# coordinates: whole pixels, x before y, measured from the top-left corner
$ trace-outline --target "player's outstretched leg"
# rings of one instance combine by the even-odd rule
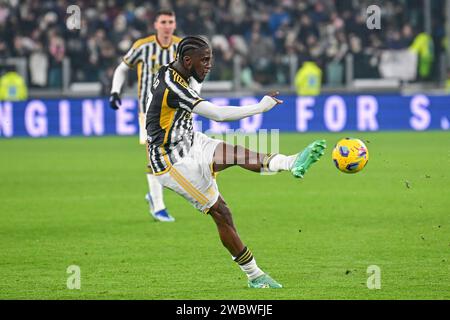
[[[255,172],[272,172],[289,171],[297,178],[303,178],[306,173],[312,164],[318,161],[324,155],[324,151],[326,147],[326,140],[317,140],[309,145],[301,152],[295,155],[288,156],[279,154],[268,155],[251,151],[241,146],[235,146],[223,143],[218,145],[215,151],[214,158],[214,165],[213,167],[215,172],[221,171],[232,166],[238,165],[243,168]]]
[[[156,221],[167,222],[173,222],[176,220],[168,212],[164,203],[163,198],[163,187],[152,173],[147,173],[147,179],[149,188],[149,192],[144,196],[149,205],[149,211],[151,215]]]
[[[225,246],[232,256],[234,261],[238,264],[241,269],[248,276],[248,286],[251,288],[282,288],[282,285],[277,282],[261,270],[257,265],[252,253],[248,248],[244,246],[240,238],[234,225],[231,213],[225,202],[220,195],[218,200],[210,210],[209,213],[216,224],[222,244]]]
[[[303,178],[305,174],[308,170],[311,165],[316,162],[324,155],[324,151],[326,147],[326,140],[317,140],[312,143],[305,148],[302,152],[298,154],[294,162],[292,167],[291,172],[296,178]]]

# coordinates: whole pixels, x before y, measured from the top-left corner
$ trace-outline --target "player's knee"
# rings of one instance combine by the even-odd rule
[[[219,198],[218,200],[210,210],[210,215],[213,217],[216,224],[221,225],[228,225],[232,226],[233,225],[231,212],[227,205],[223,199]]]

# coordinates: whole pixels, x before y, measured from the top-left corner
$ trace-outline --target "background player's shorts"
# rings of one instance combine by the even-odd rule
[[[139,142],[142,146],[147,144],[147,140],[146,119],[146,112],[144,112],[144,107],[141,102],[140,104],[139,102],[139,112],[138,116],[139,130]],[[146,109],[147,110],[148,110],[150,103],[152,99],[152,95],[149,91],[147,94]],[[139,96],[139,100],[140,102],[140,98]]]
[[[157,176],[158,181],[165,187],[171,189],[184,197],[199,210],[205,213],[217,202],[219,195],[219,191],[212,168],[214,152],[218,144],[224,141],[210,138],[199,132],[195,132],[194,137],[193,144],[188,154],[179,161],[173,165],[169,171],[161,175]]]

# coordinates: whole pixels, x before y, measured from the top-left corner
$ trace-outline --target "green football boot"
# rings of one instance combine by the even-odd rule
[[[291,172],[296,178],[303,178],[305,174],[311,165],[316,162],[320,159],[320,157],[324,155],[324,151],[326,147],[326,140],[319,140],[315,141],[305,148],[302,152],[298,154],[294,162]]]
[[[248,283],[249,288],[282,288],[282,285],[277,282],[268,275],[264,274],[253,280],[249,280]]]

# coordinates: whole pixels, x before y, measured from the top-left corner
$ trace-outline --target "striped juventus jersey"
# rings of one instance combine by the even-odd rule
[[[148,37],[137,40],[127,54],[123,57],[123,61],[131,68],[137,68],[138,84],[138,92],[139,108],[140,112],[146,113],[146,103],[151,86],[160,67],[169,63],[175,59],[178,44],[182,39],[172,35],[172,42],[167,48],[160,45],[155,35],[153,35]]]
[[[162,174],[168,171],[172,165],[188,154],[193,142],[194,135],[192,117],[191,113],[193,109],[199,102],[204,101],[194,90],[189,87],[188,82],[169,65],[161,67],[152,86],[151,91],[153,97],[149,105],[146,120],[149,158],[154,174]]]

